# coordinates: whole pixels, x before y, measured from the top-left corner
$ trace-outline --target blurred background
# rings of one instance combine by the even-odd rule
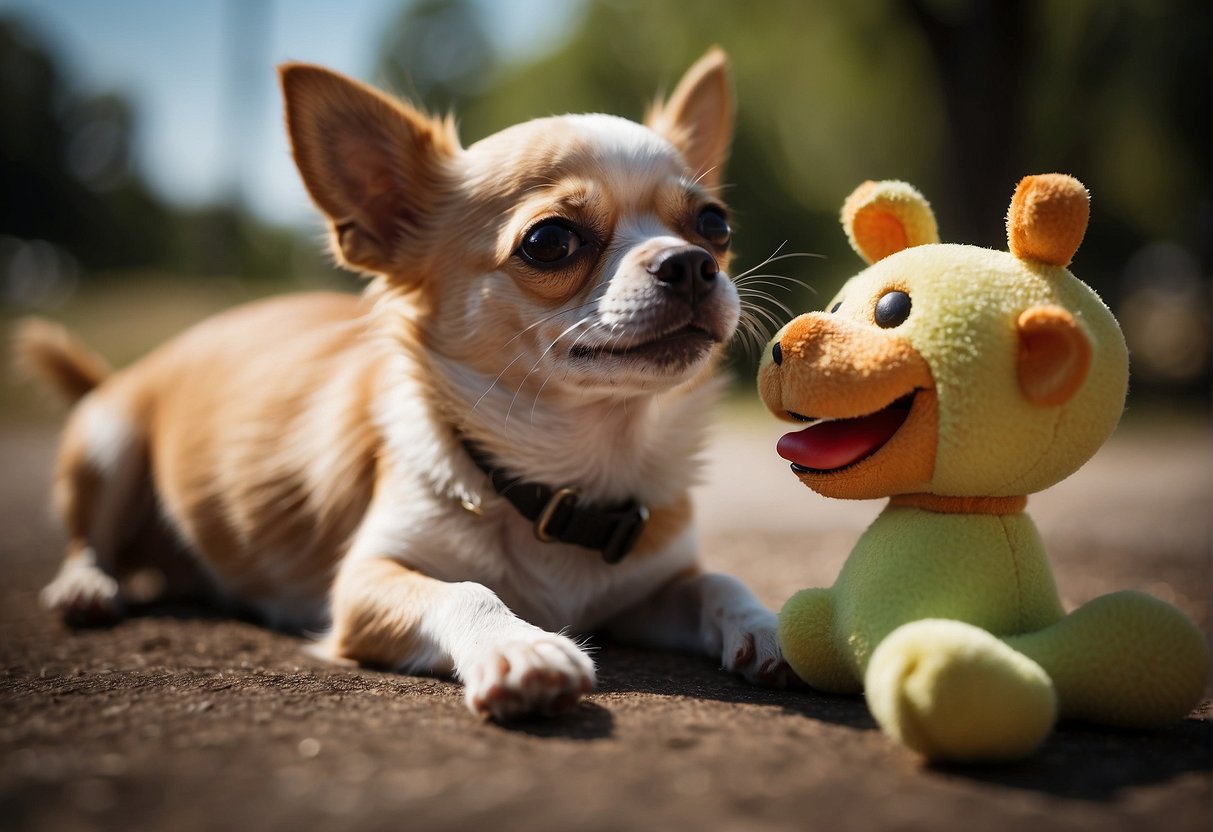
[[[524,118],[574,111],[605,111],[635,118],[711,44],[721,44],[732,57],[740,116],[728,178],[737,234],[736,272],[758,264],[777,250],[822,255],[774,263],[768,270],[804,282],[780,297],[794,311],[819,308],[861,263],[846,244],[836,216],[843,198],[864,178],[901,178],[916,184],[934,204],[944,240],[1005,248],[1003,219],[1016,179],[1029,172],[1064,171],[1080,177],[1093,194],[1092,224],[1072,270],[1097,289],[1120,317],[1133,353],[1133,409],[1208,415],[1213,239],[1211,120],[1211,4],[1206,0],[799,0],[667,2],[660,0],[228,0],[0,0],[0,325],[32,312],[64,320],[120,365],[186,324],[243,299],[290,289],[359,286],[326,258],[320,222],[300,185],[285,142],[274,65],[286,59],[321,63],[459,117],[464,145]],[[750,397],[755,356],[739,349],[733,360],[740,396]],[[6,384],[0,411],[14,418],[29,410],[31,393]]]

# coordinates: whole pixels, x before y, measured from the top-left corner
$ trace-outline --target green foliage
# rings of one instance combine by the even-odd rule
[[[829,260],[784,260],[777,270],[813,284],[817,294],[792,296],[793,309],[816,307],[860,264],[843,242],[836,215],[844,197],[864,178],[897,178],[911,181],[933,200],[945,240],[1005,247],[1002,222],[1015,182],[1021,174],[1059,170],[1082,178],[1095,195],[1092,225],[1078,264],[1083,277],[1114,303],[1124,262],[1152,238],[1170,239],[1200,258],[1209,273],[1209,4],[1200,0],[1038,0],[1010,3],[975,0],[892,0],[846,3],[818,0],[771,0],[761,3],[702,0],[692,5],[648,0],[591,1],[565,44],[534,61],[504,66],[485,61],[482,77],[461,77],[457,109],[466,143],[527,117],[572,111],[606,111],[638,118],[657,91],[670,88],[684,69],[712,43],[721,44],[731,55],[740,109],[729,175],[741,270],[756,264],[786,241],[785,251],[825,253]],[[462,36],[468,44],[488,39],[469,2],[443,3],[433,0],[407,9],[398,25],[414,43],[422,38],[426,17],[440,10],[482,31]],[[389,35],[383,65],[424,79],[430,71],[419,55],[402,55]],[[428,98],[429,82],[416,82],[422,103],[443,110],[455,89],[442,85]]]
[[[149,265],[166,256],[167,212],[128,171],[129,143],[132,115],[125,101],[115,96],[84,99],[73,95],[47,50],[18,27],[0,21],[0,108],[5,114],[5,127],[0,132],[0,181],[4,182],[0,210],[0,233],[21,239],[43,239],[69,250],[88,267],[105,268],[121,265]],[[135,227],[143,230],[138,236],[129,232]]]
[[[148,268],[180,275],[225,275],[248,279],[280,278],[288,271],[319,272],[323,254],[311,239],[258,221],[235,203],[187,211],[167,203],[152,193],[135,173],[130,153],[136,116],[129,101],[116,94],[82,97],[62,74],[50,49],[20,26],[0,19],[0,108],[5,114],[4,130],[0,130],[0,289],[20,306],[22,293],[13,287],[13,259],[40,259],[51,268],[29,278],[52,282],[82,277],[87,281],[109,272]],[[25,295],[47,294],[36,287]]]
[[[837,212],[845,195],[863,179],[896,178],[913,182],[932,200],[944,239],[1003,247],[1002,221],[1015,180],[1028,172],[1068,171],[1086,183],[1094,195],[1092,222],[1074,268],[1120,312],[1136,355],[1144,356],[1150,340],[1194,345],[1172,350],[1203,355],[1184,376],[1191,390],[1207,387],[1213,210],[1210,204],[1210,4],[1205,0],[929,0],[773,0],[747,4],[732,0],[584,0],[564,41],[502,49],[500,7],[488,14],[490,0],[411,0],[373,45],[382,54],[372,79],[439,112],[455,108],[466,144],[525,118],[564,112],[604,111],[639,118],[655,95],[672,87],[686,67],[715,42],[729,51],[740,112],[727,180],[740,271],[759,265],[775,251],[822,254],[826,259],[789,259],[761,269],[809,283],[781,297],[794,311],[819,307],[860,264],[838,227]],[[317,240],[259,222],[234,202],[190,211],[164,203],[135,175],[130,158],[135,111],[120,95],[81,96],[59,70],[54,54],[25,30],[0,18],[0,263],[47,261],[47,240],[70,279],[141,268],[187,275],[233,275],[245,280],[329,273]],[[1181,277],[1159,273],[1164,258],[1138,256],[1163,241],[1195,264]],[[544,14],[556,7],[534,0],[511,7],[534,16],[510,31],[547,33]],[[737,374],[748,381],[752,367],[742,360]],[[1122,299],[1152,314],[1119,309]]]

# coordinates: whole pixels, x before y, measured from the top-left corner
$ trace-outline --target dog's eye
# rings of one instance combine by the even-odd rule
[[[520,245],[519,252],[525,259],[537,265],[553,265],[569,257],[583,245],[583,240],[568,225],[555,221],[543,221],[529,230]]]
[[[883,294],[876,304],[874,317],[876,324],[882,328],[893,328],[898,326],[908,318],[911,310],[911,299],[907,293],[897,290],[893,290]]]
[[[719,208],[710,207],[705,209],[699,214],[696,224],[696,232],[714,246],[721,249],[727,248],[731,240],[731,230],[725,217]]]

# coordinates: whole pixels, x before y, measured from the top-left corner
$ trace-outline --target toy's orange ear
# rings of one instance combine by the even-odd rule
[[[871,264],[908,247],[939,242],[936,220],[928,202],[916,189],[906,183],[897,181],[867,181],[860,185],[845,201],[841,215],[841,220],[851,246],[867,262]]]
[[[1026,309],[1016,321],[1019,337],[1018,376],[1021,389],[1027,399],[1035,405],[1046,407],[1064,405],[1078,391],[1086,377],[1092,361],[1092,349],[1088,338],[1071,313],[1059,306],[1047,305]]]
[[[1082,241],[1089,220],[1090,200],[1087,190],[1077,179],[1063,174],[1045,174],[1025,177],[1021,180],[1012,199],[1007,218],[1008,243],[1011,253],[1019,259],[1032,260],[1060,266],[1068,266]]]

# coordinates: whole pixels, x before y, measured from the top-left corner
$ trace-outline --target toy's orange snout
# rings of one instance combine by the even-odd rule
[[[768,409],[782,419],[793,421],[825,420],[781,439],[780,451],[807,485],[826,496],[854,499],[881,497],[921,489],[933,475],[938,429],[938,405],[931,371],[925,360],[908,341],[888,332],[855,324],[828,313],[812,313],[800,316],[784,328],[764,359],[759,378],[760,395]]]
[[[905,340],[873,328],[857,326],[828,313],[810,313],[799,316],[783,329],[778,342],[782,361],[772,360],[764,365],[760,390],[763,400],[775,415],[788,419],[789,412],[815,418],[845,418],[866,415],[915,390],[933,388],[930,369],[918,352]]]

